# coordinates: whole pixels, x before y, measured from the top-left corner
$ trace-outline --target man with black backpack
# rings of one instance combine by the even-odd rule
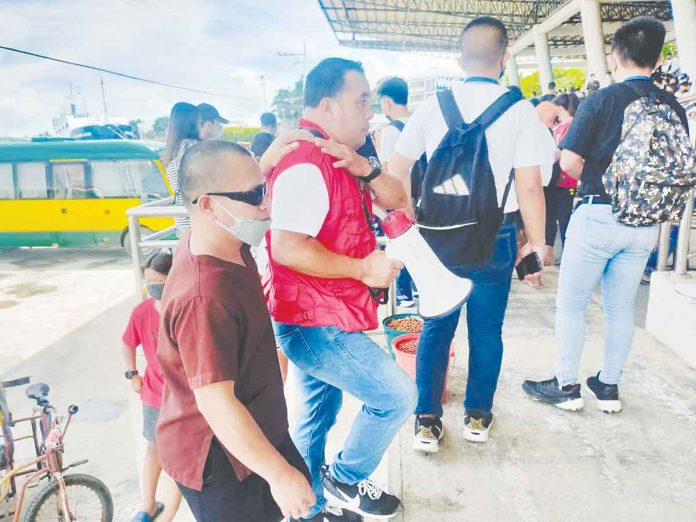
[[[512,271],[517,259],[516,226],[511,214],[520,209],[529,241],[519,253],[522,257],[536,253],[542,263],[544,251],[545,209],[540,166],[553,164],[555,147],[552,137],[537,116],[532,105],[518,93],[498,84],[508,58],[506,29],[498,19],[480,16],[468,24],[463,31],[460,64],[467,73],[466,81],[424,102],[410,118],[399,140],[389,166],[389,172],[400,177],[408,189],[411,184],[410,168],[425,151],[428,158],[427,169],[412,191],[417,197],[415,216],[420,232],[444,264],[454,273],[474,280],[474,289],[467,303],[469,346],[468,380],[465,403],[465,439],[474,442],[486,442],[493,419],[492,408],[503,354],[502,327],[510,289]],[[450,347],[461,312],[460,308],[444,316],[426,320],[417,351],[416,378],[420,398],[416,412],[414,449],[435,453],[443,433],[441,400],[447,369]],[[540,280],[541,265],[528,277]]]
[[[617,82],[585,99],[576,112],[573,124],[561,144],[561,168],[581,182],[578,193],[583,200],[573,213],[569,224],[560,272],[557,300],[556,333],[558,360],[554,378],[543,381],[525,381],[522,388],[533,399],[552,404],[564,410],[577,411],[584,407],[578,373],[586,326],[585,316],[588,303],[597,286],[601,282],[603,307],[607,319],[603,370],[587,379],[588,390],[597,399],[599,410],[618,413],[622,408],[617,387],[631,347],[634,329],[634,301],[644,268],[657,239],[658,223],[677,220],[695,182],[694,156],[688,139],[686,113],[673,96],[655,87],[650,77],[659,60],[665,37],[665,28],[658,20],[646,16],[629,20],[615,33],[612,48],[613,75]]]

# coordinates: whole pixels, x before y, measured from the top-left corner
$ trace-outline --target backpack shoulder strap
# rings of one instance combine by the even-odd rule
[[[404,130],[405,126],[404,122],[400,120],[394,120],[390,121],[389,126],[395,127],[400,133]]]
[[[456,103],[453,93],[451,89],[447,89],[445,90],[437,91],[437,99],[442,113],[449,130],[457,127],[464,123],[461,113]]]
[[[523,98],[520,93],[515,91],[507,91],[493,102],[472,124],[473,125],[477,124],[485,129],[491,125],[510,108]]]

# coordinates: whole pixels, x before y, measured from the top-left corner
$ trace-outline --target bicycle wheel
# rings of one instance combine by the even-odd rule
[[[24,522],[75,522],[80,521],[113,522],[113,503],[111,495],[105,484],[95,477],[84,474],[70,474],[64,476],[70,514],[66,516],[63,512],[63,508],[60,497],[58,480],[53,479],[40,490],[30,504],[23,519]]]

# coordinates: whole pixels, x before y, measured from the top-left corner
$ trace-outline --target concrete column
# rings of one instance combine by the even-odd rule
[[[534,33],[534,43],[538,67],[541,87],[541,92],[544,94],[548,92],[548,86],[549,82],[553,81],[553,74],[550,53],[546,33],[540,31],[536,25],[533,29]]]
[[[604,38],[599,0],[583,0],[580,11],[582,24],[582,29],[586,54],[588,77],[594,72],[595,78],[604,86],[607,81],[607,58],[605,53]]]
[[[696,0],[672,0],[672,7],[678,54],[681,70],[689,75],[692,80],[696,77]]]
[[[520,87],[520,82],[519,73],[517,65],[515,56],[511,54],[509,59],[507,63],[506,70],[508,76],[509,84],[510,86],[514,85]]]

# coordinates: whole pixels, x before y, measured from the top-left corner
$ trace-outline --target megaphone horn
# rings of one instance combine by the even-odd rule
[[[397,260],[403,263],[411,275],[419,293],[419,314],[425,318],[435,318],[446,315],[462,305],[469,297],[473,288],[472,280],[456,276],[444,266],[421,235],[414,223],[403,210],[396,210],[389,213],[382,222],[382,228],[389,240],[385,250],[386,257]]]

